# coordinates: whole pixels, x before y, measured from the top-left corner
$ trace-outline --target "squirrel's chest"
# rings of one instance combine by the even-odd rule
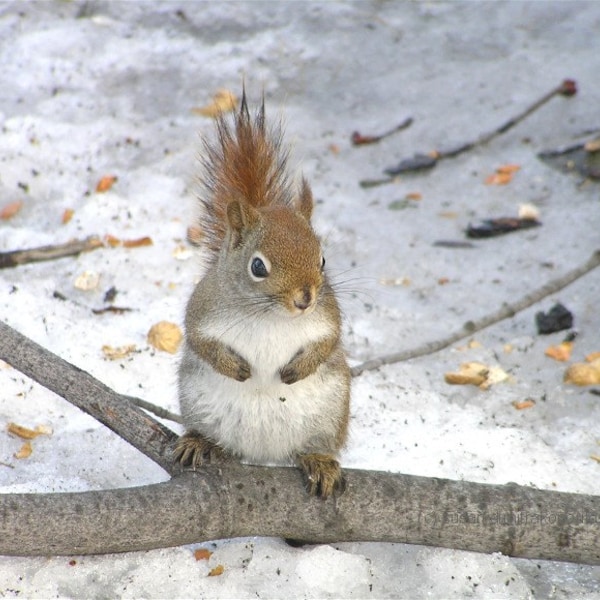
[[[208,325],[205,329],[204,334],[217,339],[230,347],[248,361],[251,367],[253,379],[267,381],[274,379],[279,380],[279,371],[284,366],[302,349],[312,342],[331,334],[330,326],[317,316],[311,315],[292,319],[280,319],[271,323],[266,323],[261,320],[240,322],[227,327]]]

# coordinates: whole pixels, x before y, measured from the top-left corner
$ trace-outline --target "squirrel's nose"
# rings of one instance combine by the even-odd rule
[[[304,311],[313,306],[314,302],[315,293],[313,288],[307,285],[302,288],[303,289],[297,291],[294,298],[294,305],[298,310]]]

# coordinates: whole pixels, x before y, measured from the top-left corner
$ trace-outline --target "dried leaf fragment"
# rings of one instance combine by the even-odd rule
[[[20,212],[24,204],[23,200],[18,200],[9,203],[3,206],[0,210],[0,219],[5,220],[10,219]]]
[[[449,372],[444,375],[446,383],[453,385],[466,385],[470,384],[479,386],[485,381],[489,373],[489,369],[486,365],[476,362],[470,362],[461,364],[458,372]]]
[[[422,200],[422,194],[418,192],[410,192],[406,194],[405,198],[409,200],[418,201]]]
[[[216,576],[221,576],[224,571],[224,566],[222,565],[218,565],[212,569],[211,570],[208,574],[209,577]]]
[[[19,459],[25,459],[30,457],[33,451],[33,449],[30,441],[26,441],[16,453],[14,454],[14,458]]]
[[[126,248],[133,248],[145,246],[149,246],[153,245],[153,241],[151,237],[145,235],[144,237],[131,240],[124,240],[122,245]]]
[[[573,347],[573,342],[564,341],[557,345],[548,347],[545,351],[545,355],[553,359],[558,361],[565,362],[570,359]]]
[[[564,382],[576,385],[583,386],[600,384],[600,358],[588,363],[575,363],[567,369],[564,375]]]
[[[205,548],[199,548],[194,551],[194,557],[196,561],[204,560],[208,560],[212,555],[214,553]]]
[[[520,165],[508,164],[498,167],[495,172],[495,173],[486,177],[485,182],[488,185],[506,185],[513,179],[514,173],[520,169]]]
[[[475,362],[470,362],[461,364],[458,372],[451,372],[445,373],[444,378],[447,383],[453,385],[475,385],[484,390],[488,389],[493,385],[506,380],[510,377],[504,370],[497,366],[491,367],[481,363]]]
[[[182,332],[178,325],[167,321],[161,321],[161,322],[154,324],[149,331],[147,337],[148,341],[151,345],[159,350],[165,351],[172,354],[176,353],[182,340],[183,336]]]
[[[20,425],[12,422],[7,425],[7,431],[11,434],[15,435],[23,439],[27,440],[31,440],[41,435],[51,435],[52,429],[46,426],[37,426],[34,430]]]
[[[135,344],[126,345],[117,347],[113,347],[109,345],[102,345],[102,351],[105,357],[111,360],[116,360],[121,359],[126,357],[132,353],[137,349]]]
[[[65,209],[61,218],[61,223],[63,224],[67,224],[71,221],[74,214],[74,209],[66,208],[68,209]]]
[[[226,89],[219,89],[213,97],[212,102],[202,107],[192,109],[193,113],[208,117],[215,118],[223,113],[232,111],[236,109],[238,103],[238,99],[233,93]]]
[[[145,246],[149,246],[153,245],[153,241],[151,237],[146,236],[139,238],[128,240],[122,240],[119,238],[110,234],[106,234],[104,237],[104,241],[107,246],[114,248],[122,246],[126,248],[133,248]]]
[[[106,234],[104,237],[104,241],[106,245],[113,248],[121,245],[121,243],[122,243],[120,239],[110,234]]]
[[[513,401],[512,404],[515,409],[520,410],[531,408],[535,405],[535,401],[532,399],[525,399],[527,400],[519,401]]]
[[[96,193],[103,193],[110,190],[118,179],[115,175],[106,175],[101,178],[98,182],[96,186]]]
[[[586,361],[589,362],[593,362],[600,359],[600,352],[595,352],[588,354],[585,358]]]

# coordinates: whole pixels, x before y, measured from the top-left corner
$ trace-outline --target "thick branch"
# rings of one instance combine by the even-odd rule
[[[176,434],[149,416],[122,396],[116,393],[86,372],[55,355],[0,321],[0,358],[45,387],[67,400],[105,425],[136,448],[145,454],[172,475],[174,471],[169,449],[171,443],[177,438]]]
[[[0,494],[0,553],[14,555],[86,554],[150,549],[215,539],[259,535],[301,539],[308,542],[371,541],[397,542],[438,546],[489,553],[498,551],[511,556],[600,564],[600,497],[546,491],[514,485],[499,486],[368,471],[346,470],[347,489],[341,497],[324,501],[309,497],[302,486],[298,469],[232,465],[221,468],[213,466],[177,477],[168,482],[144,487],[68,494]]]
[[[293,469],[231,465],[207,467],[196,473],[186,473],[165,483],[135,488],[67,494],[0,494],[0,554],[22,555],[85,554],[141,550],[228,537],[249,536],[278,536],[315,542],[354,541],[405,542],[484,552],[498,551],[514,556],[600,564],[600,516],[597,512],[600,498],[539,490],[514,485],[496,486],[387,473],[346,470],[347,488],[343,496],[326,501],[310,498],[302,487],[300,471]],[[95,417],[170,472],[169,445],[176,435],[85,372],[59,358],[0,322],[0,357]]]

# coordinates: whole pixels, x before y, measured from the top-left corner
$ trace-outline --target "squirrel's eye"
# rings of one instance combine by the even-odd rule
[[[255,255],[250,259],[249,269],[251,277],[256,281],[264,279],[269,275],[270,269],[270,265],[268,259],[262,256]]]
[[[322,256],[321,261],[321,270],[324,270],[326,262],[325,258],[326,257]]]

